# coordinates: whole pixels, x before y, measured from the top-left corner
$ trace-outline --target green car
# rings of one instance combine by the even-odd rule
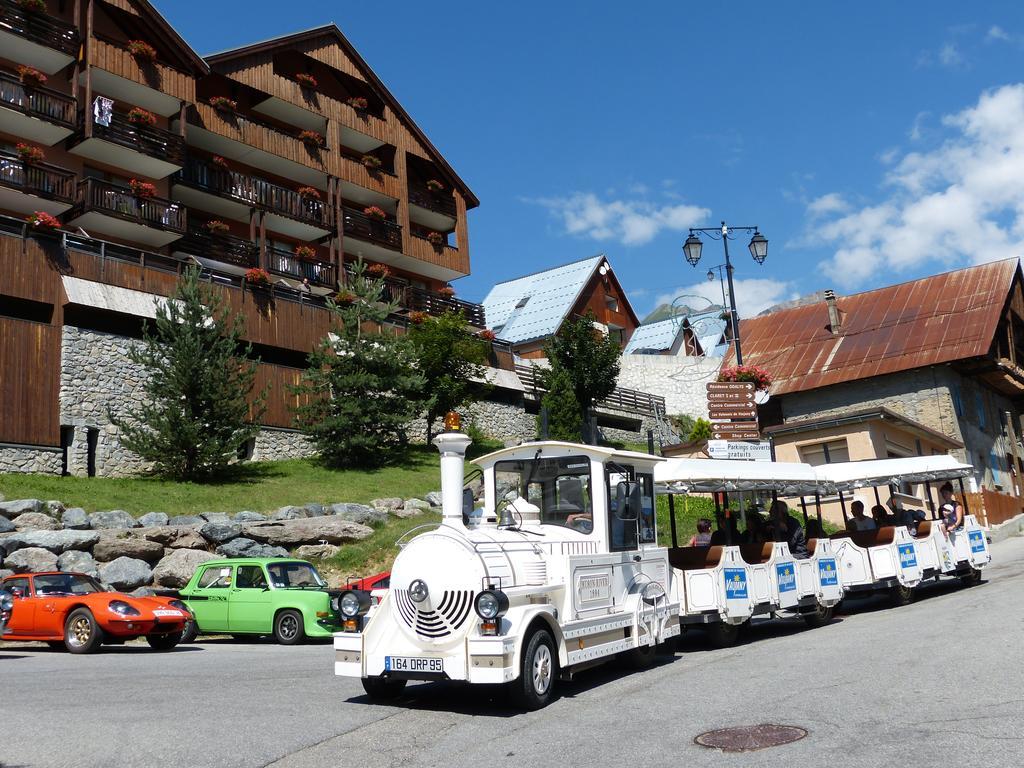
[[[313,565],[305,561],[287,558],[236,558],[208,561],[200,565],[180,594],[195,618],[186,628],[181,642],[190,642],[197,634],[273,635],[278,643],[288,645],[300,643],[305,637],[328,637],[340,629],[340,617],[330,606],[331,598],[340,592],[328,590],[326,583]]]

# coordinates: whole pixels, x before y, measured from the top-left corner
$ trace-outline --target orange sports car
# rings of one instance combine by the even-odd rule
[[[91,577],[80,573],[48,572],[7,576],[0,584],[0,588],[8,591],[13,597],[13,611],[1,637],[5,641],[44,641],[52,647],[66,647],[71,653],[87,653],[96,651],[102,643],[120,644],[128,640],[144,637],[153,649],[168,650],[177,645],[190,614],[184,603],[177,599],[162,597],[135,597],[121,593],[108,591]]]

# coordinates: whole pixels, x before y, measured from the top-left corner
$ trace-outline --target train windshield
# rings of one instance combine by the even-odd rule
[[[593,507],[591,461],[587,456],[570,456],[566,457],[542,458],[498,462],[495,466],[496,511],[500,521],[504,519],[508,524],[515,525],[534,523],[566,527],[589,535],[593,530]]]

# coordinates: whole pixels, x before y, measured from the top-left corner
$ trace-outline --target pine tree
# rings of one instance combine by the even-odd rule
[[[571,318],[565,322],[559,332],[546,346],[546,355],[551,364],[550,371],[541,373],[543,385],[550,390],[552,373],[559,367],[567,374],[580,409],[580,419],[585,422],[589,411],[598,401],[607,397],[614,391],[620,370],[621,349],[614,339],[597,331],[594,325],[595,319],[593,313],[588,311],[585,315]]]
[[[582,412],[574,391],[569,373],[557,362],[553,360],[552,365],[547,377],[547,392],[542,396],[541,404],[548,412],[548,439],[575,442],[581,441]]]
[[[429,442],[431,426],[438,418],[480,397],[487,387],[473,380],[483,376],[488,349],[487,342],[472,334],[461,313],[447,312],[439,317],[427,317],[410,327],[410,338],[416,351],[417,369],[423,376],[425,382],[427,429]]]
[[[152,464],[155,474],[179,480],[205,479],[225,472],[241,446],[258,433],[258,423],[264,412],[265,390],[251,399],[258,364],[250,359],[251,346],[242,346],[243,320],[227,308],[222,295],[200,280],[200,271],[192,266],[180,277],[170,298],[156,307],[155,320],[144,327],[142,345],[129,350],[129,359],[143,367],[149,376],[144,386],[146,401],[134,407],[129,407],[123,417],[110,413],[111,421],[122,430],[121,444]]]
[[[384,330],[384,321],[398,306],[385,300],[385,279],[367,277],[363,262],[355,263],[349,286],[327,303],[336,321],[331,333],[321,341],[310,357],[310,365],[296,391],[307,400],[297,409],[298,423],[318,448],[322,459],[329,466],[381,466],[394,458],[393,449],[404,444],[406,426],[422,411],[424,378],[415,368],[415,354],[409,339]]]

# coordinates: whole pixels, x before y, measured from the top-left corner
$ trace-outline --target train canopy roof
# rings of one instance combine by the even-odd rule
[[[815,468],[805,463],[770,462],[675,458],[655,466],[655,482],[671,492],[697,492],[773,490],[786,495],[798,495],[830,492],[833,488],[815,472]]]
[[[947,480],[969,476],[973,473],[973,466],[958,462],[952,455],[939,455],[857,461],[821,465],[815,468],[817,475],[840,490],[849,490],[864,487],[878,487],[901,482],[918,483]]]

